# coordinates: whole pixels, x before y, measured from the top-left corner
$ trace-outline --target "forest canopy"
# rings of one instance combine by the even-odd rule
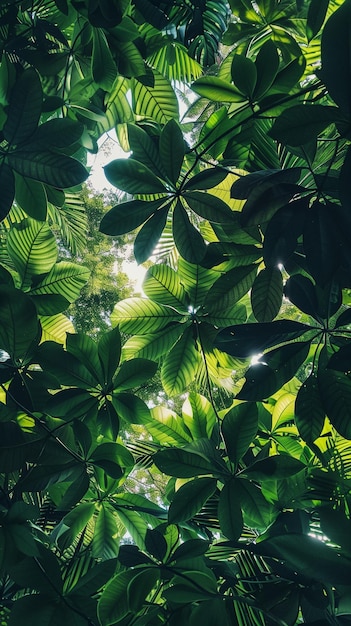
[[[351,623],[351,306],[351,0],[0,0],[0,626],[214,626],[342,626]],[[103,137],[113,131],[126,158],[109,159],[103,171],[120,198],[111,208],[87,197],[88,155],[97,153]],[[133,258],[147,268],[142,295],[127,297],[110,271],[117,240],[133,233]],[[90,308],[94,291],[88,278],[99,266],[98,289],[106,294],[106,314],[97,323]]]

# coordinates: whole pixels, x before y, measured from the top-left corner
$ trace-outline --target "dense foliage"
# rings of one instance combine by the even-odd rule
[[[204,626],[343,625],[351,622],[351,379],[351,253],[351,59],[350,54],[351,0],[40,0],[0,0],[0,219],[0,596],[2,624],[13,626]],[[96,338],[75,330],[66,312],[88,281],[89,271],[79,260],[86,246],[86,218],[80,188],[88,176],[86,153],[98,151],[98,140],[113,127],[128,158],[114,160],[104,167],[107,180],[129,196],[104,214],[99,231],[114,238],[135,231],[134,254],[138,263],[148,262],[143,297],[126,298],[115,303],[110,329]],[[145,388],[159,375],[166,401],[162,407],[145,402]],[[184,118],[179,118],[179,103],[191,102]],[[149,488],[154,475],[159,491]]]

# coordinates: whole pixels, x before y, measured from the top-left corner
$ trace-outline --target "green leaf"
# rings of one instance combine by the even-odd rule
[[[14,174],[11,168],[2,160],[0,162],[0,184],[2,191],[0,199],[0,222],[3,221],[8,214],[12,206],[13,201],[15,196],[15,179]]]
[[[212,478],[199,478],[183,484],[176,492],[170,505],[169,509],[168,518],[170,523],[180,523],[191,519],[199,512],[210,497],[212,496],[216,489],[216,479]]]
[[[37,127],[41,113],[42,103],[42,90],[40,80],[37,72],[33,69],[26,69],[17,80],[11,92],[8,110],[8,116],[3,128],[3,133],[5,138],[12,147],[21,143],[28,139],[33,133]]]
[[[287,108],[275,121],[269,134],[274,139],[291,146],[298,146],[306,144],[317,138],[320,133],[332,123],[336,122],[340,117],[340,111],[335,107],[327,106],[316,104],[307,104],[307,103]]]
[[[325,412],[322,405],[318,385],[318,380],[315,374],[312,373],[301,386],[296,397],[295,408],[295,422],[301,436],[307,444],[311,444],[318,438],[322,431],[325,420]]]
[[[170,476],[175,476],[179,478],[189,478],[205,474],[213,475],[214,468],[211,460],[205,458],[199,454],[182,449],[172,448],[159,451],[152,457],[155,464],[161,471]]]
[[[261,46],[257,55],[255,62],[257,73],[257,78],[253,96],[256,101],[263,97],[272,85],[277,75],[279,67],[279,56],[275,44],[269,39]]]
[[[302,311],[313,317],[318,318],[318,303],[315,289],[313,283],[306,276],[299,274],[295,274],[289,278],[285,285],[284,290],[285,296],[296,306]]]
[[[194,392],[189,393],[182,407],[182,416],[185,424],[191,433],[194,439],[205,438],[210,438],[214,427],[217,421],[215,412],[210,402],[203,396]]]
[[[240,54],[234,54],[231,67],[231,74],[234,85],[246,98],[251,99],[255,90],[257,79],[257,69],[255,64],[251,59]]]
[[[109,46],[104,31],[100,28],[93,28],[92,31],[93,44],[92,55],[92,76],[97,85],[106,91],[110,91],[111,89],[117,74],[117,68],[115,63]]]
[[[84,129],[83,124],[68,118],[53,118],[42,124],[36,129],[35,133],[31,138],[31,142],[39,145],[41,149],[49,146],[53,149],[58,149],[67,148],[79,142],[80,142]]]
[[[102,503],[96,519],[92,544],[92,553],[96,558],[104,560],[111,559],[117,556],[119,548],[119,542],[117,536],[117,521],[115,513],[112,511],[107,503]]]
[[[330,583],[334,585],[343,584],[351,563],[350,560],[341,555],[333,548],[326,545],[317,539],[306,535],[295,533],[288,533],[290,534],[274,536],[259,543],[255,552],[265,556],[272,556],[282,561],[290,568],[297,572],[314,580]],[[318,562],[318,568],[315,567]]]
[[[114,391],[121,391],[141,386],[148,380],[153,377],[157,370],[157,364],[150,360],[139,358],[136,358],[129,360],[122,363],[113,381]]]
[[[61,261],[53,266],[50,272],[45,276],[41,282],[31,289],[30,295],[53,294],[55,293],[63,296],[70,302],[76,300],[82,288],[86,283],[89,277],[89,270],[83,266],[65,261]]]
[[[329,5],[329,0],[311,0],[308,10],[306,28],[306,34],[309,41],[313,39],[319,31],[324,23]]]
[[[176,445],[185,445],[191,441],[191,437],[188,430],[185,425],[183,420],[172,411],[164,407],[159,406],[151,409],[152,421],[147,424],[146,428],[153,438],[161,444]]]
[[[344,439],[351,439],[351,380],[347,374],[331,369],[325,370],[319,367],[318,374],[318,388],[322,406],[331,423]]]
[[[67,351],[75,357],[90,373],[94,380],[102,385],[104,384],[104,378],[100,360],[99,360],[97,347],[94,341],[87,335],[81,333],[67,334],[66,343]]]
[[[114,186],[121,190],[131,194],[143,194],[166,193],[167,191],[162,181],[145,165],[131,158],[127,159],[116,159],[104,167],[104,171],[107,179]]]
[[[226,308],[233,305],[237,302],[249,291],[253,284],[257,273],[257,266],[252,264],[252,265],[234,268],[221,276],[210,289],[207,296],[206,303],[211,309],[212,313],[221,308]]]
[[[87,389],[96,388],[99,382],[99,378],[84,354],[82,362],[74,355],[64,350],[62,346],[54,342],[44,342],[39,346],[36,356],[37,362],[41,365],[42,369],[50,371],[59,380],[62,385],[69,386],[73,385],[83,389]],[[79,354],[79,349],[74,353]],[[88,363],[88,368],[84,362]]]
[[[232,480],[224,485],[220,493],[218,508],[218,517],[221,530],[227,538],[233,541],[237,541],[241,534],[243,527],[243,520],[241,508],[240,495],[238,498],[237,484],[237,480]]]
[[[251,289],[251,304],[254,315],[258,322],[271,322],[278,314],[282,303],[283,293],[283,280],[281,271],[277,268],[265,268],[257,275]]]
[[[159,152],[155,143],[145,130],[135,124],[127,124],[128,134],[129,146],[133,153],[133,159],[145,165],[150,169],[158,176],[163,180],[167,174],[167,173],[163,164],[163,159],[161,159]]]
[[[27,150],[17,150],[8,154],[7,161],[11,168],[23,176],[63,189],[76,186],[84,182],[87,178],[89,174],[85,167],[77,160],[71,157],[62,154],[58,154],[49,151],[29,150],[29,145],[27,145]]]
[[[236,103],[245,101],[245,96],[231,84],[218,77],[212,76],[207,76],[205,77],[201,77],[192,84],[192,90],[201,96],[216,102],[229,102]]]
[[[171,306],[184,310],[186,301],[186,293],[177,273],[172,268],[165,264],[158,264],[150,267],[145,276],[143,283],[143,290],[146,296],[153,300],[165,305]]]
[[[143,400],[132,394],[128,393],[112,393],[112,404],[119,417],[129,423],[136,424],[144,424],[150,421],[150,410]]]
[[[158,581],[159,577],[158,569],[154,567],[150,569],[150,567],[141,571],[129,582],[127,590],[128,598],[131,611],[137,614],[145,602],[148,606],[146,599],[153,589]]]
[[[136,334],[141,333],[146,334],[161,330],[172,322],[181,321],[182,315],[173,308],[154,302],[145,298],[139,298],[136,297],[123,300],[115,305],[111,318],[112,324],[120,326],[120,329],[130,334]]]
[[[242,358],[254,356],[275,345],[288,342],[300,337],[310,329],[308,325],[292,320],[279,320],[270,323],[244,324],[234,325],[220,331],[217,336],[215,346],[233,356]]]
[[[308,213],[305,220],[303,236],[303,242],[306,258],[307,266],[312,276],[319,286],[324,287],[330,281],[339,265],[340,259],[340,236],[336,229],[335,222],[332,211],[332,205],[325,205],[316,201]]]
[[[80,504],[67,514],[55,529],[53,535],[60,549],[63,550],[70,546],[76,537],[86,526],[94,514],[95,506],[93,503],[84,502]]]
[[[218,185],[226,179],[228,175],[228,171],[226,169],[217,167],[210,168],[206,168],[193,176],[182,186],[183,190],[187,191],[196,190],[205,190],[212,189]]]
[[[259,487],[247,479],[241,478],[237,480],[236,491],[237,489],[237,496],[240,500],[245,524],[252,528],[261,529],[266,529],[275,519],[278,513],[271,504],[268,503],[264,497]]]
[[[136,575],[134,570],[130,569],[125,571],[120,572],[108,582],[98,602],[98,616],[101,626],[109,626],[120,620],[128,614],[129,610],[129,605],[127,592],[128,584]]]
[[[198,351],[197,345],[193,335],[193,328],[189,327],[184,330],[182,335],[170,350],[163,362],[161,372],[161,379],[163,387],[169,396],[173,396],[183,392],[192,381],[194,380],[200,359],[200,354]]]
[[[229,410],[225,415],[222,424],[222,432],[224,439],[228,456],[231,461],[237,465],[249,447],[256,435],[258,427],[258,411],[255,403],[246,402],[238,404]]]
[[[145,85],[138,81],[134,80],[132,89],[133,107],[135,114],[142,118],[151,119],[160,124],[166,124],[169,120],[173,119],[177,120],[179,115],[178,100],[169,80],[153,69],[154,82],[153,86]]]
[[[145,262],[153,253],[156,247],[167,222],[169,208],[169,204],[166,205],[154,213],[141,228],[138,233],[134,242],[134,254],[136,261],[140,264]]]
[[[47,197],[43,185],[35,181],[16,174],[15,177],[15,189],[16,201],[27,214],[28,215],[39,221],[45,221],[47,213]]]
[[[200,191],[189,191],[183,196],[191,209],[198,215],[214,223],[231,223],[233,214],[229,206],[219,198],[212,194]]]
[[[48,225],[44,222],[40,222],[28,218],[19,223],[14,224],[7,237],[7,242],[8,252],[21,278],[21,285],[22,289],[27,289],[31,284],[35,276],[48,273],[55,264],[57,257],[57,247],[55,238]]]
[[[119,364],[121,352],[121,340],[118,326],[112,330],[102,335],[99,340],[98,345],[98,354],[101,365],[103,371],[104,383],[108,385],[111,381]]]
[[[248,369],[245,375],[246,380],[241,390],[237,395],[237,399],[246,400],[259,401],[267,398],[274,394],[282,385],[292,378],[308,356],[310,345],[310,341],[293,343],[282,346],[264,354],[259,362]]]
[[[191,222],[186,211],[178,200],[174,209],[173,216],[173,235],[176,246],[180,254],[187,262],[195,264],[200,264],[204,257],[206,252],[206,245],[202,236],[200,233]]]
[[[351,63],[349,54],[351,25],[351,6],[349,2],[344,2],[331,16],[327,22],[323,30],[321,42],[321,52],[322,68],[320,75],[330,95],[336,104],[344,111],[349,114],[351,110]]]
[[[159,332],[142,335],[136,335],[127,340],[123,347],[123,358],[127,360],[135,357],[140,358],[144,358],[152,360],[156,360],[161,356],[167,353],[176,342],[180,336],[184,331],[184,324],[177,324],[169,328],[167,327]]]
[[[160,135],[159,148],[161,161],[164,168],[170,181],[175,184],[178,180],[183,162],[184,158],[185,148],[182,132],[177,122],[172,118],[163,128]]]
[[[5,285],[0,285],[0,348],[8,353],[15,362],[19,359],[24,359],[36,339],[39,339],[39,328],[35,306],[29,297],[19,290]]]
[[[289,455],[272,455],[265,459],[258,460],[243,470],[242,474],[252,480],[260,482],[267,480],[280,480],[292,476],[305,469],[306,466],[299,460]]]

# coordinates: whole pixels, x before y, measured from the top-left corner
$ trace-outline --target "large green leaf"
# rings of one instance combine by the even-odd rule
[[[162,384],[167,394],[171,397],[183,392],[187,387],[195,378],[201,356],[200,356],[196,342],[193,335],[193,326],[186,328],[182,335],[170,350],[163,362],[161,372],[161,378]]]
[[[141,82],[134,80],[132,90],[133,108],[136,115],[142,118],[151,119],[158,123],[163,124],[167,123],[170,119],[178,119],[178,101],[174,91],[168,79],[161,75],[157,71],[153,70],[154,80],[153,86],[145,85]]]
[[[185,148],[183,136],[180,128],[178,124],[175,120],[171,119],[163,128],[160,137],[159,145],[160,157],[164,168],[170,181],[175,184],[178,180],[184,158]]]
[[[82,389],[87,389],[96,388],[99,382],[99,378],[96,373],[88,356],[88,350],[85,349],[85,354],[78,348],[74,350],[75,354],[81,357],[82,361],[73,354],[64,350],[62,346],[54,342],[43,342],[39,348],[36,357],[37,361],[41,366],[44,371],[47,370],[57,377],[61,384],[67,386],[76,386]],[[88,341],[93,342],[90,338],[82,336]],[[76,336],[72,335],[73,339]]]
[[[9,103],[8,114],[6,122],[3,128],[3,133],[6,140],[12,147],[21,143],[28,139],[33,133],[37,127],[42,109],[42,90],[39,76],[34,69],[27,69],[19,78],[16,82],[12,90]]]
[[[116,66],[104,32],[101,28],[94,28],[92,33],[93,37],[92,62],[92,74],[95,82],[104,90],[109,91],[113,85],[117,70]]]
[[[144,335],[136,335],[127,340],[123,347],[123,356],[124,360],[128,360],[130,358],[144,358],[153,360],[157,360],[161,356],[169,352],[169,351],[183,333],[185,325],[181,324],[176,324],[171,327],[163,329],[155,333],[148,333]]]
[[[248,266],[238,267],[228,271],[219,278],[210,289],[206,300],[206,304],[211,307],[212,312],[219,309],[228,307],[233,305],[238,301],[249,291],[253,284],[257,271],[256,265],[250,265]]]
[[[67,334],[66,343],[67,351],[71,354],[89,371],[93,378],[102,385],[104,384],[104,378],[96,344],[89,336],[81,333]]]
[[[110,508],[108,504],[102,503],[96,519],[92,544],[92,549],[93,555],[102,560],[111,559],[116,556],[117,556],[119,548],[119,543],[117,537],[117,522],[115,514]]]
[[[24,359],[36,339],[39,339],[39,328],[35,306],[29,297],[19,290],[5,285],[0,285],[0,348],[8,353],[13,360]]]
[[[168,213],[170,204],[166,203],[162,208],[152,214],[152,215],[146,222],[139,231],[134,242],[134,254],[136,261],[140,264],[145,262],[153,253],[158,243],[167,222]]]
[[[104,167],[104,171],[107,179],[111,184],[125,192],[132,194],[143,194],[166,193],[167,191],[163,182],[145,165],[136,160],[131,158],[127,159],[116,159]]]
[[[141,358],[135,358],[122,363],[113,381],[114,391],[121,391],[138,387],[151,378],[155,373],[157,369],[157,364],[149,360]]]
[[[156,465],[161,471],[171,476],[175,476],[179,478],[189,478],[202,475],[212,475],[215,469],[210,459],[207,459],[200,455],[183,449],[172,448],[162,450],[156,453],[153,458]]]
[[[164,264],[156,264],[149,268],[145,276],[143,283],[143,291],[149,298],[162,304],[171,306],[184,310],[186,301],[186,294],[177,274],[172,268]]]
[[[128,124],[127,128],[128,130],[128,134],[129,146],[133,154],[133,159],[143,164],[153,171],[157,176],[163,179],[167,176],[167,171],[164,166],[163,159],[162,159],[155,143],[145,130],[135,124]]]
[[[184,196],[189,207],[198,215],[203,218],[215,223],[232,222],[232,212],[228,205],[215,195],[200,191],[188,191]]]
[[[11,168],[23,176],[45,183],[54,187],[63,188],[63,189],[76,186],[80,184],[86,180],[89,174],[86,169],[77,159],[47,150],[35,150],[33,145],[29,150],[27,145],[27,150],[16,150],[8,154],[6,158]]]
[[[351,86],[350,82],[351,66],[349,53],[350,41],[351,4],[347,1],[330,17],[325,26],[322,34],[321,47],[321,52],[322,66],[321,77],[334,101],[347,113],[350,113],[351,107]]]
[[[270,322],[276,317],[279,312],[282,303],[283,295],[283,279],[281,271],[277,268],[266,268],[260,272],[256,277],[251,290],[251,304],[254,315],[258,322]]]
[[[86,283],[89,277],[89,271],[86,267],[66,261],[62,261],[59,263],[55,264],[50,272],[37,284],[30,291],[30,295],[53,294],[58,294],[64,296],[69,302],[73,302],[78,296],[82,288]]]
[[[332,123],[337,121],[340,116],[339,110],[335,107],[331,107],[315,104],[309,104],[297,105],[286,109],[275,121],[270,132],[270,136],[281,142],[291,146],[297,146],[307,144],[312,141],[328,126]]]
[[[217,102],[225,102],[236,103],[245,101],[245,98],[240,91],[231,84],[218,77],[212,76],[208,76],[204,77],[201,77],[192,84],[193,91],[201,96]]]
[[[7,245],[9,254],[21,278],[21,285],[22,289],[28,289],[36,276],[50,272],[57,258],[57,247],[55,238],[48,225],[44,222],[39,222],[28,218],[17,224],[14,224],[7,238]]]
[[[120,417],[128,423],[144,424],[150,421],[150,410],[145,403],[145,402],[136,396],[130,393],[112,393],[112,404],[119,417]]]
[[[145,298],[139,298],[135,297],[126,299],[116,304],[113,312],[111,316],[111,320],[114,325],[119,325],[121,329],[130,334],[147,333],[158,331],[164,328],[173,321],[181,321],[182,315],[173,308],[154,302]]]
[[[318,381],[316,375],[312,373],[301,386],[296,397],[295,408],[295,422],[301,436],[308,444],[312,443],[318,438],[322,431],[325,419],[325,411],[322,405],[318,385]]]
[[[15,177],[15,189],[16,201],[27,214],[37,220],[41,221],[45,221],[47,213],[47,198],[43,184],[16,174]]]
[[[180,523],[191,519],[200,511],[208,499],[212,496],[216,489],[216,480],[212,478],[199,478],[186,483],[177,490],[169,508],[168,518],[170,523]]]
[[[160,406],[151,409],[152,421],[147,424],[146,428],[153,438],[161,444],[180,445],[184,445],[192,440],[188,430],[184,424],[184,420],[171,410]]]
[[[237,396],[238,399],[256,401],[263,400],[274,394],[283,384],[292,378],[308,356],[310,345],[310,341],[293,343],[282,346],[264,354],[256,365],[251,365],[245,375],[246,380],[241,390]]]
[[[213,407],[207,398],[195,392],[190,392],[182,407],[182,416],[185,424],[191,433],[194,439],[210,437],[216,422],[216,415]]]
[[[246,402],[238,404],[228,411],[225,415],[222,424],[222,432],[224,439],[228,456],[231,461],[237,465],[240,460],[247,450],[250,444],[256,435],[258,427],[258,411],[255,403]]]
[[[136,575],[134,571],[130,569],[125,571],[117,573],[115,577],[110,580],[104,589],[103,593],[98,602],[98,615],[101,626],[108,626],[125,617],[129,611],[129,605],[127,591],[128,584]]]
[[[237,541],[241,534],[243,526],[243,519],[241,509],[240,497],[238,493],[236,480],[232,480],[224,485],[220,493],[218,508],[218,517],[221,530],[227,538],[233,541]]]

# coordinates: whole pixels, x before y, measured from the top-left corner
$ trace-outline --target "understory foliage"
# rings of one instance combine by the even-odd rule
[[[245,626],[344,625],[351,622],[351,338],[351,145],[351,0],[0,0],[0,14],[0,600],[2,624],[10,626]],[[126,155],[105,165],[106,179],[127,198],[103,214],[99,236],[117,238],[135,230],[134,257],[147,266],[142,296],[115,301],[109,329],[91,336],[75,330],[67,312],[89,280],[89,269],[80,262],[88,239],[82,185],[88,177],[87,154],[98,152],[98,139],[113,128]],[[163,385],[153,398],[166,399],[162,405],[148,401],[145,390],[156,386]]]

